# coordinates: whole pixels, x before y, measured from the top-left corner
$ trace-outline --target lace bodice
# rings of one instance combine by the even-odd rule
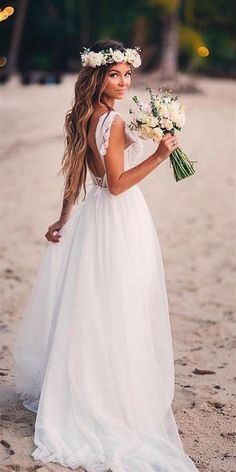
[[[105,168],[104,159],[105,155],[108,147],[112,123],[115,115],[121,115],[117,112],[112,110],[103,114],[99,117],[95,133],[95,138],[97,147]],[[128,125],[125,121],[125,131],[126,135],[131,142],[124,151],[124,171],[136,165],[138,161],[141,156],[143,149],[143,143],[140,137],[139,137],[132,132],[128,126]],[[91,169],[89,169],[92,180],[95,185],[98,185],[103,187],[107,187],[107,177],[105,173],[104,177],[100,177],[96,176],[92,173]]]

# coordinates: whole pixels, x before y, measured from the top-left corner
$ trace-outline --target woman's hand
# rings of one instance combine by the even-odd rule
[[[167,157],[168,158],[172,151],[173,152],[177,147],[178,149],[179,145],[177,141],[176,136],[171,134],[172,133],[166,133],[162,140],[161,140],[157,150],[156,153],[156,155],[159,161],[160,162],[164,161]]]
[[[63,222],[60,220],[59,220],[50,226],[49,227],[47,232],[45,235],[46,239],[49,241],[56,243],[60,241],[61,235],[58,233],[63,226],[64,226],[65,222]]]

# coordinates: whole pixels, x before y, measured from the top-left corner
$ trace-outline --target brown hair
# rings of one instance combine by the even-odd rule
[[[111,108],[101,96],[106,85],[107,77],[109,66],[103,65],[98,67],[93,68],[89,66],[83,66],[79,72],[75,86],[75,95],[73,104],[71,109],[67,112],[64,125],[65,137],[65,149],[62,161],[62,169],[58,172],[63,174],[65,178],[64,187],[64,197],[69,201],[76,202],[80,193],[82,186],[84,190],[84,199],[86,196],[86,185],[85,187],[87,172],[86,152],[87,146],[87,133],[89,122],[94,110],[96,103],[103,104],[110,110]],[[124,52],[124,46],[121,42],[112,40],[102,40],[94,43],[89,49],[95,52],[98,52],[103,49],[113,48]]]

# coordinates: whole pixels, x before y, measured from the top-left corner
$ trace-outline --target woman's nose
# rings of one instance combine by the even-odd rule
[[[120,79],[120,85],[124,85],[122,86],[126,85],[126,78],[121,76]]]

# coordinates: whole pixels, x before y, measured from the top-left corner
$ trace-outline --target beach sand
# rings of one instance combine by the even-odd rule
[[[235,402],[234,375],[232,361],[236,340],[234,311],[236,303],[234,287],[236,266],[235,247],[235,138],[232,127],[235,122],[235,84],[230,80],[191,77],[191,81],[200,93],[181,93],[187,115],[187,122],[179,137],[179,143],[192,160],[197,160],[196,174],[176,184],[168,160],[159,166],[139,184],[148,204],[157,229],[163,256],[170,311],[175,362],[175,395],[173,409],[185,451],[194,461],[200,472],[236,472],[236,452],[232,450],[236,435],[233,428],[236,413]],[[23,408],[14,391],[11,350],[20,317],[35,276],[40,258],[47,244],[44,236],[48,226],[58,218],[61,207],[63,184],[61,177],[57,177],[64,148],[63,129],[65,113],[71,106],[75,76],[66,76],[61,85],[22,87],[16,78],[1,88],[1,244],[2,310],[0,327],[1,343],[0,357],[1,407],[0,471],[60,471],[69,470],[54,464],[44,465],[33,460],[30,455],[34,449],[33,438],[35,415]],[[141,99],[146,97],[144,81],[137,78],[124,103],[117,103],[117,109],[129,120],[129,106],[135,107],[130,97],[137,93]],[[156,145],[146,142],[143,158],[151,154]],[[158,86],[153,75],[145,85]],[[201,374],[202,369],[212,371],[207,374]]]

